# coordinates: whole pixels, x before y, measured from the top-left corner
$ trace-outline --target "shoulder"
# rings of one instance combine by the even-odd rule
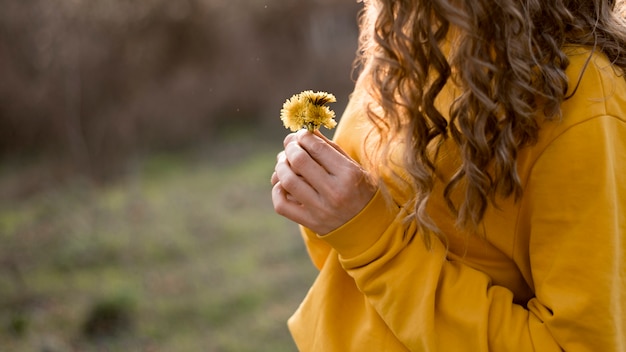
[[[626,80],[621,69],[614,66],[604,54],[592,51],[588,49],[579,47],[572,47],[565,49],[571,62],[566,71],[569,83],[568,98],[562,105],[562,118],[558,123],[561,129],[581,123],[599,116],[612,116],[623,121],[626,121]]]
[[[570,60],[570,64],[565,72],[568,78],[569,87],[566,100],[562,104],[560,118],[549,121],[545,121],[541,123],[538,147],[549,144],[563,134],[577,126],[599,118],[615,119],[622,123],[626,122],[626,80],[621,69],[613,65],[604,54],[580,47],[570,47],[565,50]]]
[[[607,152],[608,144],[615,143],[613,150],[623,149],[623,140],[626,136],[626,80],[621,70],[613,66],[609,60],[601,53],[595,53],[585,48],[578,47],[566,49],[571,62],[566,71],[569,84],[568,99],[562,103],[560,118],[541,122],[537,143],[520,151],[518,162],[518,169],[522,178],[527,180],[536,163],[547,160],[551,168],[563,167],[562,161],[578,157],[582,151],[600,157],[600,153]],[[583,164],[581,160],[576,164]]]

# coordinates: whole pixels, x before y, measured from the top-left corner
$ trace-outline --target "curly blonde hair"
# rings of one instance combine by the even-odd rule
[[[519,197],[523,190],[516,167],[518,151],[537,140],[539,114],[548,119],[559,119],[561,102],[567,99],[569,84],[565,72],[569,61],[563,49],[569,45],[583,46],[604,54],[616,67],[626,68],[626,33],[621,2],[617,5],[613,0],[367,0],[361,17],[360,60],[370,93],[375,99],[378,109],[368,108],[368,115],[381,132],[380,153],[390,152],[385,147],[393,136],[403,136],[406,147],[404,165],[415,190],[414,216],[425,233],[437,233],[437,228],[426,212],[426,203],[433,189],[435,179],[443,177],[438,173],[435,151],[445,140],[452,139],[462,156],[460,169],[445,181],[444,196],[460,227],[475,229],[482,219],[488,204],[498,197]],[[450,79],[461,92],[448,110],[449,120],[437,108],[434,102]],[[464,201],[455,205],[450,196],[457,189],[464,191]]]

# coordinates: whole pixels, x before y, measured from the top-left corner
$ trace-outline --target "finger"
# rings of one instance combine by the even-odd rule
[[[324,139],[315,134],[307,132],[304,133],[298,132],[296,137],[299,144],[307,153],[331,175],[343,172],[344,168],[340,166],[348,164],[351,167],[358,164],[351,159],[345,152],[341,151],[341,148],[334,143],[330,144]]]
[[[280,181],[273,185],[273,193],[274,191],[279,193],[278,195],[286,201],[295,205],[300,206],[302,205],[298,200],[286,191],[282,186],[282,185]]]
[[[318,193],[325,193],[328,189],[328,185],[331,184],[331,174],[323,167],[304,149],[295,141],[288,144],[285,148],[285,154],[292,171],[303,178]]]
[[[284,155],[284,151],[285,150],[281,151],[277,154],[276,158],[277,162],[279,161],[282,155]]]
[[[286,160],[286,155],[284,150],[277,154],[277,164],[283,160],[283,161]],[[298,176],[301,176],[298,172],[294,170]]]
[[[291,142],[296,140],[296,133],[289,133],[285,138],[283,142],[283,146],[285,146]]]
[[[278,181],[283,189],[288,193],[295,198],[296,201],[302,204],[310,203],[314,201],[318,198],[317,191],[301,176],[296,173],[292,168],[285,154],[281,154],[279,160],[276,165],[275,170]]]
[[[281,183],[279,182],[273,186],[272,191],[272,200],[276,213],[298,223],[302,222],[302,205],[298,202],[283,188]]]
[[[272,186],[274,186],[280,182],[276,171],[274,171],[271,178],[271,182]],[[300,204],[295,197],[294,197],[290,194],[288,192],[284,191],[285,194],[283,195],[285,196],[287,200]]]
[[[284,150],[278,153],[276,157],[276,164],[277,166],[280,161],[285,159],[284,152]],[[276,171],[274,171],[271,177],[271,183],[273,187],[279,180]],[[276,170],[276,165],[275,167]]]
[[[297,223],[309,228],[317,227],[317,222],[311,216],[311,214],[306,207],[299,203],[289,199],[289,195],[282,186],[281,181],[272,188],[272,199],[274,206],[275,212]]]
[[[297,199],[285,191],[285,195],[286,199],[293,203],[298,205],[299,206],[303,205],[297,201]]]

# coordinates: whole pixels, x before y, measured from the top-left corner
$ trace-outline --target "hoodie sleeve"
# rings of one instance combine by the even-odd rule
[[[489,276],[462,263],[448,260],[446,247],[439,241],[434,241],[428,250],[418,236],[415,224],[405,222],[406,212],[401,207],[389,206],[380,195],[375,196],[364,210],[344,226],[318,239],[324,241],[339,253],[341,264],[396,337],[411,351],[624,351],[626,345],[626,178],[626,122],[615,117],[599,116],[572,127],[553,141],[536,160],[530,171],[518,217],[518,231],[527,231],[529,242],[528,252],[535,295],[525,306],[514,303],[513,293],[507,288],[493,284]]]

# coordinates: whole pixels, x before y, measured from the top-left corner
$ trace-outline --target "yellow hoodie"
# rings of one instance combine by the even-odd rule
[[[518,169],[524,190],[521,200],[501,199],[487,210],[480,234],[467,234],[457,230],[441,194],[441,185],[437,185],[429,203],[429,213],[448,240],[448,247],[438,240],[427,250],[414,224],[405,222],[407,211],[401,207],[409,197],[391,179],[387,179],[395,204],[390,207],[379,191],[360,213],[343,226],[322,237],[303,228],[303,236],[313,262],[321,271],[301,305],[287,324],[300,351],[564,351],[626,351],[626,80],[618,75],[603,55],[594,54],[584,70],[590,52],[580,49],[570,55],[571,63],[567,71],[571,90],[581,79],[574,96],[562,105],[562,120],[542,123],[538,143],[519,152]],[[364,140],[369,125],[358,85],[334,138],[355,160],[365,162]],[[449,151],[449,168],[459,158]]]

